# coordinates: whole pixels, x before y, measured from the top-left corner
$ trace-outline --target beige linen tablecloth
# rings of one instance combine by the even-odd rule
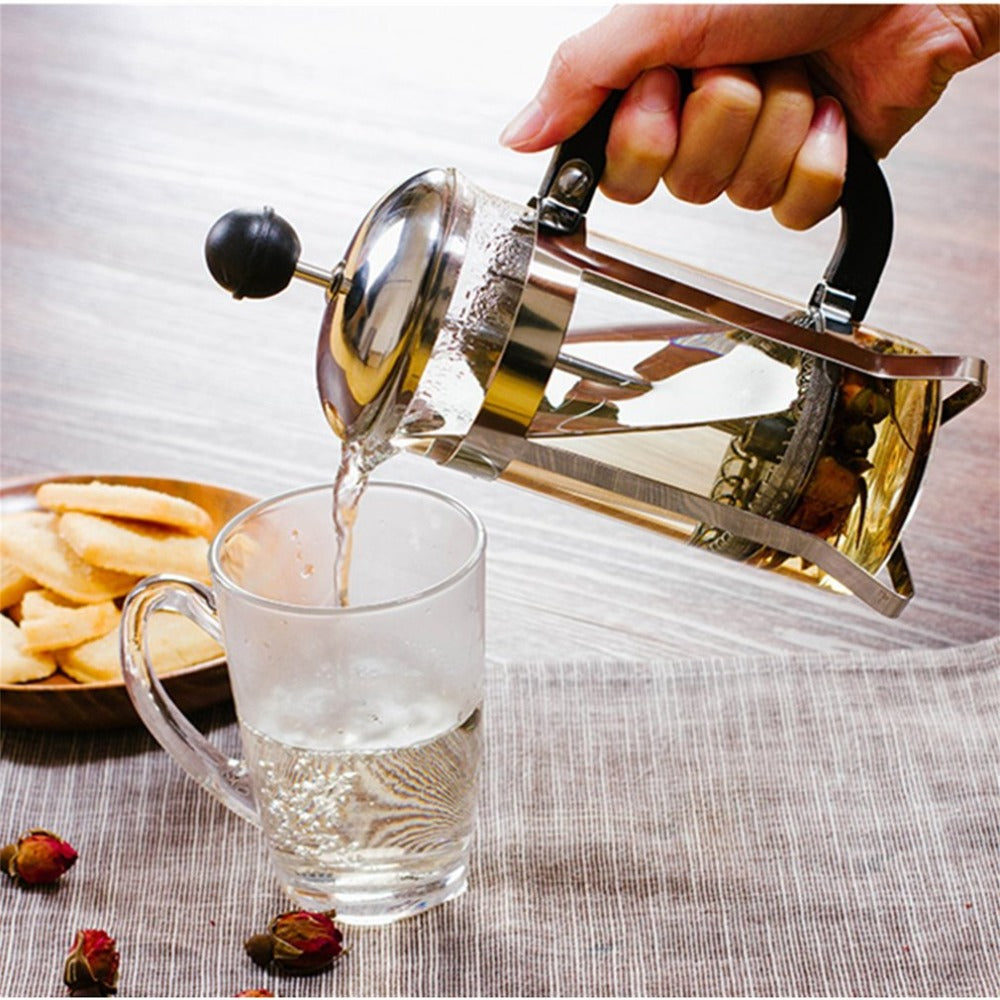
[[[13,730],[4,733],[0,789],[6,838],[36,824],[52,828],[76,844],[81,858],[55,891],[25,891],[3,880],[0,979],[4,996],[62,994],[61,961],[76,928],[100,926],[117,938],[122,956],[120,995],[230,995],[249,987],[270,987],[278,996],[395,995],[998,995],[1000,987],[1000,640],[926,652],[663,661],[490,664],[486,718],[488,748],[472,889],[458,901],[387,929],[348,931],[349,953],[338,966],[312,978],[274,977],[247,960],[240,942],[285,907],[254,829],[234,818],[185,778],[146,734],[135,730],[89,735],[49,735]],[[217,742],[232,747],[236,733],[226,710],[200,718]]]

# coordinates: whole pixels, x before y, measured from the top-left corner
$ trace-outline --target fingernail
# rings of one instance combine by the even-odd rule
[[[638,82],[637,104],[644,110],[656,113],[661,113],[673,110],[675,99],[674,89],[662,75],[654,72],[645,72]]]
[[[817,130],[830,133],[837,132],[842,126],[844,118],[840,103],[834,98],[826,96],[818,98],[815,106],[812,125]]]
[[[533,99],[507,126],[502,133],[500,139],[501,145],[510,148],[515,148],[529,141],[540,132],[545,123],[547,116],[537,99]]]

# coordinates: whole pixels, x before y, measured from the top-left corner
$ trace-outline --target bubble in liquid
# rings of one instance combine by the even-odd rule
[[[493,371],[516,316],[533,246],[533,231],[520,224],[521,212],[519,207],[476,188],[476,202],[462,264],[449,307],[412,400],[399,425],[399,434],[465,435],[480,410]]]

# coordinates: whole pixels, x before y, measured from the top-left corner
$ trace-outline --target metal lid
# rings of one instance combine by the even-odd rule
[[[383,198],[365,217],[345,254],[339,285],[330,288],[317,351],[317,382],[325,413],[336,433],[347,441],[364,434],[388,440],[420,376],[448,306],[463,258],[474,196],[454,169],[433,169],[414,176]]]

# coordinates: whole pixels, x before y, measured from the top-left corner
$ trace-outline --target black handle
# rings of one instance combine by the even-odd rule
[[[867,312],[880,280],[890,252],[894,225],[892,198],[884,175],[877,161],[864,143],[853,134],[849,132],[847,167],[843,190],[840,200],[841,227],[838,242],[824,275],[827,286],[854,297],[854,306],[849,310],[852,321],[861,322]]]
[[[613,91],[590,120],[576,133],[565,140],[555,150],[541,184],[537,199],[541,223],[563,232],[572,232],[579,226],[590,205],[606,166],[606,148],[613,117],[624,91]]]
[[[823,276],[827,288],[841,294],[838,299],[846,302],[851,321],[860,322],[866,313],[876,290],[889,255],[893,231],[893,212],[891,195],[883,173],[871,152],[853,133],[849,133],[846,176],[840,201],[841,227],[838,243]],[[612,120],[624,92],[614,91],[592,119],[578,132],[563,142],[554,152],[537,197],[540,224],[564,233],[573,232],[579,227],[597,189],[606,164],[606,148]],[[690,73],[680,72],[682,100],[690,90]]]

